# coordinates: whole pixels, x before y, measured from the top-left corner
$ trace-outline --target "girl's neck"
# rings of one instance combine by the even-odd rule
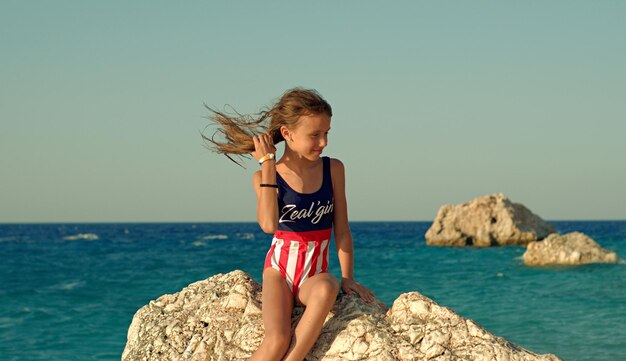
[[[287,147],[285,147],[285,151],[279,162],[283,164],[288,168],[293,171],[297,173],[301,173],[310,169],[318,165],[321,158],[313,161],[303,157],[292,151]]]

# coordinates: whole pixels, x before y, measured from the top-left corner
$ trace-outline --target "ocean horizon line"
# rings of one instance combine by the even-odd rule
[[[0,222],[0,225],[29,225],[78,224],[251,224],[258,223],[253,220],[251,221],[37,221],[15,222]],[[355,220],[349,222],[351,223],[430,223],[434,222],[434,218],[433,220]],[[549,219],[545,222],[626,222],[626,219]]]

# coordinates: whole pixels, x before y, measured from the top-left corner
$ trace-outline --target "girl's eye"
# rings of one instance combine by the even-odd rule
[[[314,133],[316,134],[311,134],[311,137],[319,137],[320,135],[320,133]],[[325,132],[324,135],[328,135],[329,132]]]

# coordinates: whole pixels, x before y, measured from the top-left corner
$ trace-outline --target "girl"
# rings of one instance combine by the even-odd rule
[[[353,267],[353,241],[348,222],[344,166],[339,160],[320,156],[327,145],[332,113],[331,106],[314,90],[295,88],[286,92],[274,106],[260,113],[258,120],[243,116],[231,117],[209,108],[212,112],[210,119],[221,125],[217,132],[225,136],[225,143],[204,137],[219,153],[242,155],[249,153],[259,162],[261,170],[253,174],[253,185],[257,198],[257,219],[263,231],[274,236],[265,260],[262,287],[262,314],[265,330],[264,340],[250,360],[303,360],[320,334],[325,318],[334,304],[340,288],[349,295],[355,292],[368,303],[374,301],[374,293],[354,280]],[[341,285],[328,271],[328,247],[331,235],[333,229],[342,273]],[[291,317],[294,303],[305,306],[304,314],[295,329],[292,344]],[[274,144],[285,140],[285,150],[280,160],[276,161]]]

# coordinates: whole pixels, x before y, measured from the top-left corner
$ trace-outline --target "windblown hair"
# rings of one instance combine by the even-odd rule
[[[283,126],[293,130],[297,125],[300,117],[315,114],[324,114],[332,117],[332,111],[331,107],[316,90],[297,87],[289,90],[284,93],[275,105],[253,115],[247,114],[243,115],[236,112],[233,116],[213,109],[205,104],[205,106],[211,113],[208,118],[212,125],[219,126],[210,138],[201,133],[207,148],[218,153],[224,154],[232,161],[241,166],[243,165],[232,158],[231,155],[247,158],[249,153],[255,150],[254,143],[252,137],[258,134],[267,132],[272,137],[274,144],[285,141],[279,129]]]

